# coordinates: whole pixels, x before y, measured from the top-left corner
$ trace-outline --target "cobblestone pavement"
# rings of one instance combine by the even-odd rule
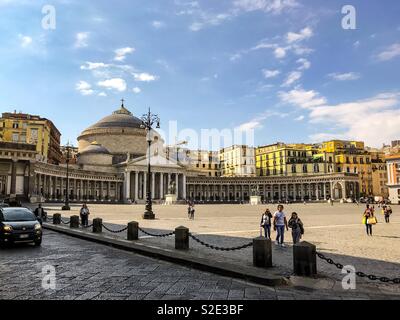
[[[117,299],[183,300],[198,299],[206,300],[281,299],[396,299],[396,296],[385,296],[381,294],[360,294],[352,292],[344,292],[338,293],[329,289],[310,289],[304,290],[294,287],[281,287],[273,288],[250,283],[195,270],[101,245],[70,237],[49,231],[45,231],[42,247],[38,248],[28,245],[11,247],[0,250],[0,299],[102,299],[106,300]],[[56,290],[43,290],[42,285],[42,268],[47,265],[53,265],[56,269]]]

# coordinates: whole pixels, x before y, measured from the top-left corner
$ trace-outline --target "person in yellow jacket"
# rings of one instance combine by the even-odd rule
[[[366,210],[364,211],[363,218],[363,224],[365,224],[366,228],[367,235],[372,236],[372,225],[376,224],[377,222],[377,220],[375,216],[374,215],[374,210],[370,208],[370,207],[367,203]]]

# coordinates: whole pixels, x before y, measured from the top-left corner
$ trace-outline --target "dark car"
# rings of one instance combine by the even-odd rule
[[[42,241],[42,228],[39,222],[33,213],[29,209],[25,208],[11,208],[0,208],[0,245],[10,244],[17,243],[26,243],[31,242],[35,244],[36,246],[40,246]]]

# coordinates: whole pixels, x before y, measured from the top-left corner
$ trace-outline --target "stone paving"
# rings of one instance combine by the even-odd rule
[[[199,300],[255,300],[322,299],[399,299],[397,295],[384,295],[378,292],[365,294],[355,292],[335,291],[330,288],[306,288],[282,286],[274,288],[258,285],[187,268],[169,263],[63,235],[49,231],[45,231],[42,247],[38,248],[28,245],[20,245],[0,250],[0,299],[29,299],[38,300],[45,299],[86,300],[95,299],[110,300],[114,299],[121,300]],[[42,288],[42,267],[50,264],[56,268],[56,290],[46,290]]]
[[[374,237],[368,237],[365,233],[365,228],[361,223],[361,216],[365,205],[345,204],[334,203],[334,207],[324,203],[319,204],[293,204],[284,206],[287,215],[294,211],[298,212],[305,225],[305,240],[315,244],[318,250],[334,260],[344,265],[355,265],[355,270],[391,278],[400,277],[400,206],[392,206],[394,212],[390,224],[385,224],[377,207],[376,214],[380,223],[374,227]],[[154,233],[161,233],[168,232],[180,225],[186,226],[197,236],[206,242],[220,246],[232,247],[247,243],[260,234],[259,223],[262,211],[268,206],[273,213],[276,205],[269,204],[261,206],[239,205],[196,205],[196,220],[188,220],[186,213],[186,207],[181,205],[169,206],[155,205],[154,209],[157,219],[152,221],[142,219],[143,205],[90,205],[91,213],[91,218],[100,217],[107,223],[117,229],[129,221],[138,221],[141,227]],[[190,254],[202,257],[211,257],[216,260],[229,261],[233,263],[252,265],[252,249],[230,252],[212,251],[192,241]],[[290,276],[292,268],[292,255],[290,233],[286,233],[286,240],[289,245],[286,249],[274,247],[273,262],[282,275]],[[172,250],[174,245],[173,238],[152,238],[141,234],[141,241],[150,245],[163,246]],[[343,276],[338,269],[319,260],[318,268],[321,273],[337,280],[341,280]],[[377,283],[382,290],[400,293],[400,286],[386,285]],[[59,206],[47,205],[48,213],[60,212]],[[64,215],[77,214],[79,207],[75,206],[72,211]],[[358,278],[360,283],[370,284],[370,281]],[[125,233],[116,236],[126,237]],[[370,290],[376,290],[373,285]]]

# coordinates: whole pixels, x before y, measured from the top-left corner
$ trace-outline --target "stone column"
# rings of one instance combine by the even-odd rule
[[[175,173],[175,182],[176,188],[175,193],[177,197],[178,200],[179,198],[179,184],[178,173]]]
[[[143,186],[143,199],[146,199],[147,187],[147,174],[145,171],[143,174],[143,181],[144,179]]]
[[[138,199],[138,195],[139,195],[138,191],[139,187],[139,181],[138,176],[139,174],[136,170],[135,175],[135,185],[134,196],[134,200],[137,201]]]
[[[326,190],[327,192],[326,187],[326,182],[324,182],[323,185],[323,196],[324,200],[327,200],[327,197]]]
[[[289,199],[289,184],[286,184],[286,201],[290,200]]]
[[[124,180],[124,186],[125,184],[124,193],[124,201],[125,201],[129,200],[130,196],[130,171],[128,171],[125,173]]]
[[[164,197],[164,181],[163,179],[164,173],[160,173],[160,199],[161,201]]]
[[[151,187],[152,199],[155,199],[155,195],[156,197],[155,192],[155,172],[152,172],[151,181]]]

